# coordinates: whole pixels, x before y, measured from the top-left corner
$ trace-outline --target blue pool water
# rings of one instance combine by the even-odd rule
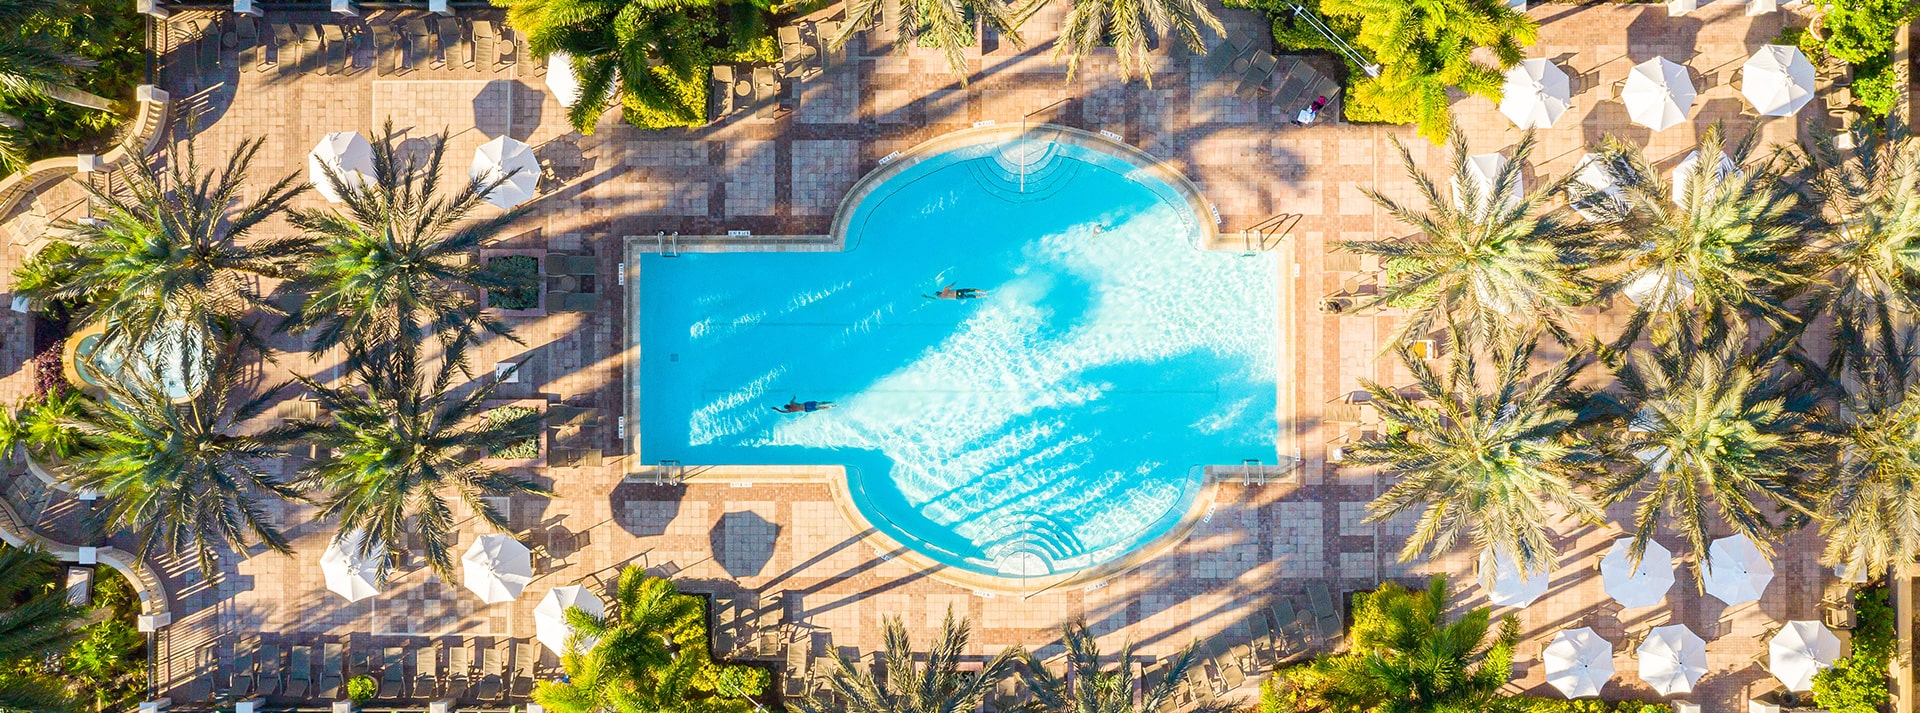
[[[1196,215],[1171,187],[1104,152],[1062,144],[1030,142],[976,146],[929,157],[889,179],[854,210],[844,252],[647,255],[640,266],[640,458],[696,465],[845,465],[855,502],[877,528],[946,565],[1018,577],[1076,570],[1106,562],[1168,531],[1191,505],[1204,465],[1236,465],[1248,458],[1276,463],[1277,262],[1273,255],[1199,251]],[[833,401],[834,409],[790,416],[772,410],[790,399]],[[987,290],[983,300],[951,301],[924,298],[948,285]]]

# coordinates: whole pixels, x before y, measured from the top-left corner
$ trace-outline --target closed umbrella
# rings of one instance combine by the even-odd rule
[[[483,601],[490,604],[513,601],[532,580],[533,575],[530,549],[507,534],[490,534],[478,537],[462,557],[463,581],[466,587],[480,596]]]
[[[552,588],[538,604],[534,611],[537,639],[558,656],[564,656],[567,652],[567,643],[573,632],[572,628],[567,624],[565,612],[572,608],[578,608],[593,616],[605,616],[605,605],[601,600],[578,584]],[[582,650],[591,649],[595,641],[585,640],[579,643]]]
[[[1519,567],[1504,553],[1497,555],[1491,550],[1484,550],[1479,559],[1479,581],[1492,603],[1499,606],[1524,607],[1532,603],[1545,593],[1549,583],[1549,575],[1544,571],[1522,573]]]
[[[1616,217],[1627,212],[1628,207],[1624,200],[1622,192],[1607,169],[1603,159],[1599,154],[1586,153],[1575,171],[1573,182],[1581,186],[1573,192],[1572,208],[1588,221],[1601,221]]]
[[[313,188],[330,202],[343,202],[343,197],[326,176],[326,169],[331,168],[344,187],[357,188],[372,184],[375,180],[372,148],[369,142],[357,132],[334,132],[326,135],[308,155],[309,179]]]
[[[1638,566],[1632,563],[1629,554],[1633,538],[1621,538],[1616,540],[1602,560],[1600,565],[1604,591],[1626,609],[1657,605],[1675,582],[1671,552],[1657,542],[1649,540]]]
[[[1687,301],[1694,293],[1695,289],[1690,277],[1680,272],[1669,272],[1656,268],[1642,272],[1621,289],[1621,294],[1636,304],[1654,310],[1667,310]],[[1664,451],[1638,454],[1643,460],[1665,457]],[[1664,467],[1664,462],[1658,467]]]
[[[502,181],[484,197],[487,202],[501,209],[509,209],[532,198],[541,176],[541,167],[531,148],[526,144],[505,135],[484,143],[477,149],[469,173],[470,178],[483,184]]]
[[[320,564],[327,589],[354,603],[380,593],[378,574],[386,555],[384,547],[374,547],[376,554],[364,558],[361,554],[361,546],[365,536],[360,530],[347,533],[342,533],[331,541],[321,555]]]
[[[1730,605],[1757,601],[1774,576],[1773,566],[1746,535],[1735,535],[1714,540],[1709,546],[1705,586],[1706,592]]]
[[[1458,210],[1467,210],[1464,194],[1469,190],[1476,191],[1483,201],[1476,211],[1484,209],[1486,201],[1492,198],[1496,178],[1508,166],[1508,159],[1497,153],[1472,155],[1467,158],[1467,178],[1472,188],[1454,183],[1454,204]],[[1515,176],[1512,194],[1516,196],[1524,192],[1524,185],[1519,176]],[[1509,199],[1508,207],[1514,202]]]
[[[1762,47],[1744,64],[1741,72],[1742,94],[1759,114],[1769,116],[1792,116],[1814,98],[1815,69],[1805,55],[1796,47],[1770,44]]]
[[[582,87],[572,65],[570,54],[563,51],[556,51],[549,54],[547,60],[548,70],[544,81],[548,89],[562,106],[570,107],[579,101],[582,95]]]
[[[1693,151],[1676,166],[1672,174],[1672,197],[1676,205],[1686,206],[1686,196],[1692,182],[1701,172],[1699,151]],[[1711,182],[1705,190],[1707,196],[1711,197],[1719,185],[1738,170],[1737,165],[1722,151],[1714,167]]]
[[[1571,94],[1569,78],[1563,70],[1546,59],[1534,58],[1521,61],[1506,73],[1506,78],[1499,110],[1522,129],[1548,129],[1568,110]]]
[[[1621,97],[1626,106],[1631,121],[1658,131],[1667,129],[1686,120],[1695,100],[1696,93],[1686,68],[1662,57],[1657,57],[1632,67],[1621,92]]]
[[[1542,651],[1546,681],[1570,699],[1597,696],[1613,674],[1612,645],[1589,627],[1560,631]]]
[[[1639,661],[1639,676],[1663,696],[1692,692],[1693,687],[1707,671],[1705,641],[1683,624],[1654,627],[1636,650]]]
[[[1814,676],[1820,671],[1830,667],[1840,654],[1840,643],[1836,636],[1818,621],[1790,621],[1769,642],[1768,670],[1791,691],[1811,691]]]

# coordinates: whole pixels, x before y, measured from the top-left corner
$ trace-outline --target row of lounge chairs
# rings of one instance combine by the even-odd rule
[[[1260,47],[1259,41],[1231,32],[1226,38],[1209,50],[1204,60],[1204,67],[1213,74],[1239,78],[1234,90],[1234,96],[1247,101],[1269,101],[1279,108],[1281,116],[1291,119],[1323,96],[1329,105],[1338,101],[1341,88],[1336,82],[1322,74],[1301,56],[1277,57]],[[1335,107],[1326,113],[1337,117],[1340,111]]]
[[[775,30],[781,51],[781,58],[775,65],[759,67],[716,65],[712,68],[712,110],[709,115],[712,121],[718,121],[751,107],[764,119],[784,108],[783,81],[789,79],[807,79],[819,75],[825,70],[846,63],[845,48],[832,48],[831,39],[839,34],[843,24],[834,20],[783,26]]]
[[[240,72],[275,70],[284,75],[299,72],[345,74],[360,70],[356,58],[369,41],[373,44],[373,67],[380,76],[426,68],[460,68],[496,71],[515,65],[521,53],[513,33],[504,23],[416,13],[386,13],[363,22],[352,18],[334,18],[327,23],[270,22],[247,15],[236,15],[227,21],[227,29],[219,35],[221,44],[235,51]],[[536,72],[545,70],[544,57],[534,61]],[[210,71],[203,56],[201,72]],[[211,31],[203,30],[204,36],[214,36]]]
[[[379,685],[374,699],[382,701],[451,699],[483,703],[530,696],[535,680],[549,675],[538,644],[530,640],[492,642],[482,638],[457,641],[441,641],[425,646],[371,646],[372,642],[301,644],[286,647],[284,659],[279,643],[247,643],[239,645],[228,669],[230,685],[225,694],[236,700],[253,696],[299,700],[340,700],[345,698],[344,682],[362,673],[374,677]]]

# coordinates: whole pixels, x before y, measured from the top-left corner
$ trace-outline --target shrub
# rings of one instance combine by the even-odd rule
[[[489,287],[487,303],[489,307],[505,310],[520,310],[531,309],[539,305],[540,281],[538,258],[519,254],[490,258],[485,266],[489,277],[509,286],[500,288]]]
[[[1832,667],[1817,674],[1814,680],[1813,697],[1819,706],[1834,713],[1879,713],[1891,700],[1887,675],[1889,662],[1895,652],[1894,613],[1887,601],[1887,592],[1884,586],[1860,589],[1855,595],[1857,623],[1853,633],[1851,655],[1837,660]]]
[[[35,380],[35,396],[42,397],[72,391],[73,387],[66,378],[64,368],[64,344],[57,343],[35,355],[31,362]]]
[[[356,704],[360,704],[372,699],[377,692],[378,688],[377,682],[369,675],[361,674],[348,679],[346,686],[348,698]]]
[[[82,395],[73,390],[64,390],[30,398],[19,406],[17,418],[29,452],[43,458],[69,459],[79,454],[83,446],[80,434],[69,424],[80,417]]]
[[[522,460],[538,458],[540,453],[538,437],[536,436],[489,455],[495,458]],[[486,411],[486,418],[490,424],[499,425],[536,414],[534,409],[517,406],[503,406]]]
[[[1862,106],[1870,117],[1883,117],[1892,111],[1899,98],[1898,73],[1890,55],[1883,55],[1868,62],[1856,66],[1853,91],[1855,101]]]
[[[1826,49],[1835,57],[1850,64],[1860,65],[1893,51],[1901,25],[1916,15],[1912,0],[1824,0],[1822,4],[1824,13],[1824,27],[1827,34]]]
[[[119,0],[68,0],[59,17],[50,17],[32,27],[15,28],[7,31],[25,33],[32,42],[62,42],[82,57],[97,64],[76,81],[77,87],[114,100],[130,99],[145,73],[144,19],[134,11],[133,4]],[[28,161],[88,151],[102,152],[113,137],[114,131],[126,121],[126,116],[83,108],[45,98],[0,98],[0,111],[21,118],[27,129],[17,133]]]

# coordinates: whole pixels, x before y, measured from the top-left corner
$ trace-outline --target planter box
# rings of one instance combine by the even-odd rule
[[[481,249],[480,254],[480,265],[484,270],[493,259],[504,257],[531,257],[535,264],[534,286],[535,302],[533,307],[525,309],[505,309],[492,306],[490,292],[482,291],[483,311],[504,318],[527,317],[541,317],[546,315],[545,302],[544,266],[543,261],[545,250],[534,248],[520,249]]]
[[[490,455],[480,460],[483,464],[498,468],[545,468],[547,461],[547,448],[544,425],[531,436],[538,450],[537,456],[527,459],[494,457]],[[482,402],[482,416],[496,408],[510,406],[528,408],[544,416],[546,401],[542,399],[501,399]]]

